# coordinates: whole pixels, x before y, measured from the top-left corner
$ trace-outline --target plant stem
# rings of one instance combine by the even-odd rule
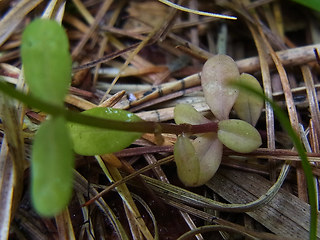
[[[55,105],[47,103],[36,98],[30,95],[27,95],[17,90],[13,87],[3,82],[0,82],[0,91],[5,94],[22,102],[25,104],[38,109],[47,113],[53,116],[64,116],[68,121],[91,126],[100,128],[109,129],[132,132],[157,133],[170,133],[175,134],[188,133],[192,134],[210,132],[217,132],[218,128],[217,122],[212,122],[198,125],[182,124],[178,125],[169,123],[160,123],[147,121],[139,122],[127,122],[111,120],[95,117],[90,116],[71,111]]]

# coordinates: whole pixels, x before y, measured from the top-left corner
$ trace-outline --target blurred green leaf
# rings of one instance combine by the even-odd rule
[[[258,131],[250,124],[244,121],[235,119],[228,120],[224,120],[219,122],[218,138],[224,145],[233,150],[237,152],[244,153],[252,152],[259,147],[262,143],[261,137]]]
[[[43,122],[41,125],[35,136],[32,148],[31,171],[31,189],[32,201],[35,209],[41,216],[51,217],[57,214],[67,206],[72,194],[73,178],[73,172],[74,158],[72,148],[72,144],[65,119],[61,117],[56,117]]]
[[[122,150],[128,146],[142,135],[141,133],[104,129],[76,123],[69,123],[70,132],[73,143],[73,148],[75,152],[82,155],[86,155],[90,156],[95,155],[100,155],[108,153],[111,153]],[[118,109],[97,107],[83,112],[81,114],[102,118],[110,120],[114,120],[126,122],[137,122],[142,120],[134,114],[127,111]]]
[[[25,78],[30,90],[31,94],[44,101],[50,103],[62,105],[69,86],[71,81],[71,59],[69,49],[68,38],[63,28],[54,20],[38,19],[30,23],[23,32],[21,48],[21,54]]]
[[[305,6],[317,11],[320,11],[320,1],[318,0],[291,0]]]

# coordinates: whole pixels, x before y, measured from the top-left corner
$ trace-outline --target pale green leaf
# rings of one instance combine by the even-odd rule
[[[177,124],[181,124],[185,123],[190,124],[200,124],[209,123],[210,121],[197,111],[192,105],[188,104],[178,104],[174,109],[174,119],[176,123]]]
[[[74,159],[71,140],[69,136],[66,120],[61,117],[55,117],[44,122],[41,125],[35,136],[32,148],[31,169],[31,189],[32,201],[35,209],[41,216],[51,217],[57,214],[67,206],[72,194],[73,178],[73,171]]]
[[[194,147],[191,142],[189,138],[184,135],[180,135],[177,140],[174,146],[174,156],[177,167],[177,170],[178,176],[182,183],[187,186],[197,186],[200,172],[199,160],[196,154]]]
[[[213,177],[217,170],[221,162],[222,153],[223,147],[222,143],[218,139],[216,133],[207,133],[209,134],[204,134],[198,137],[193,141],[184,135],[179,136],[175,144],[174,149],[174,155],[179,179],[187,186],[194,187],[200,186],[204,184]]]
[[[64,99],[71,81],[71,60],[67,35],[64,30],[56,21],[44,19],[37,19],[27,26],[22,36],[21,53],[25,79],[30,89],[31,94],[44,101],[54,104],[63,104]]]
[[[218,127],[218,137],[221,142],[227,147],[237,152],[244,153],[252,152],[258,148],[262,143],[261,137],[258,131],[250,124],[244,121],[235,119],[225,120],[219,122]]]
[[[90,156],[95,155],[100,155],[108,153],[112,153],[123,149],[127,147],[133,142],[141,136],[141,133],[135,132],[130,132],[114,130],[104,129],[99,128],[75,123],[69,123],[71,137],[73,142],[74,151],[79,154],[84,155]],[[81,113],[88,115],[102,118],[111,120],[115,120],[127,122],[133,122],[142,121],[139,117],[134,114],[127,111],[118,109],[97,107],[83,112]]]
[[[201,75],[201,82],[203,89],[204,94],[206,101],[216,118],[220,120],[228,119],[232,107],[238,95],[238,90],[230,86],[229,83],[237,80],[240,76],[238,68],[236,64],[232,58],[228,56],[224,55],[217,55],[207,60],[207,61],[204,65]]]
[[[234,110],[236,111],[238,116],[243,120],[251,124],[251,125],[255,126],[260,116],[262,108],[264,104],[264,102],[262,98],[250,92],[240,91],[237,99],[234,105]],[[242,73],[240,76],[239,81],[242,83],[247,84],[251,86],[258,91],[262,93],[263,91],[258,81],[255,77],[251,75],[246,73]]]
[[[209,181],[214,175],[218,169],[220,165],[222,156],[223,148],[222,144],[217,137],[217,133],[207,133],[202,135],[198,137],[192,142],[199,160],[200,170],[199,178],[198,178],[196,186],[202,185]]]

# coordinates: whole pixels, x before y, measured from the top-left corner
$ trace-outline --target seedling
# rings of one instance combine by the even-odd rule
[[[122,131],[110,130],[102,130],[96,127],[89,126],[73,123],[67,124],[65,113],[57,115],[49,115],[47,120],[41,124],[35,136],[32,148],[31,167],[31,194],[33,206],[38,213],[43,216],[50,217],[55,215],[65,208],[68,204],[72,194],[74,157],[73,152],[84,155],[92,155],[109,153],[120,150],[128,146],[135,140],[140,137],[141,133],[127,133]],[[34,21],[25,29],[22,39],[21,51],[22,61],[24,68],[25,79],[30,89],[30,94],[43,102],[52,106],[58,110],[63,107],[64,99],[71,81],[71,60],[69,49],[68,39],[64,30],[57,22],[50,20],[39,19]],[[137,121],[141,121],[141,119],[133,114],[126,111],[107,108],[95,108],[84,112],[81,114],[108,119],[128,122]]]
[[[234,108],[238,113],[239,117],[255,125],[263,103],[251,104],[264,98],[271,104],[282,125],[288,132],[292,138],[302,160],[302,165],[306,173],[311,207],[310,239],[316,239],[317,225],[317,213],[315,191],[311,168],[302,145],[291,126],[289,121],[275,104],[264,96],[258,84],[253,83],[245,88],[255,95],[245,95],[238,97],[238,91],[227,84],[232,81],[247,81],[247,75],[239,77],[239,73],[233,60],[227,56],[219,55],[211,59],[205,64],[202,74],[202,83],[206,100],[216,119],[212,120],[207,119],[189,105],[178,105],[175,109],[175,120],[179,125],[170,125],[146,122],[142,128],[140,119],[131,113],[124,111],[112,109],[96,109],[79,114],[63,109],[63,100],[70,82],[71,60],[69,55],[67,38],[64,31],[56,22],[48,20],[36,20],[28,26],[23,35],[21,52],[26,80],[30,88],[30,95],[23,94],[4,83],[0,81],[0,91],[29,105],[49,113],[48,120],[41,125],[34,139],[31,164],[31,172],[32,198],[33,204],[38,213],[44,216],[54,216],[67,206],[72,192],[73,150],[85,155],[102,154],[101,148],[108,152],[116,151],[124,148],[140,136],[140,132],[169,132],[179,134],[174,151],[180,179],[188,186],[197,186],[203,184],[213,176],[220,164],[223,144],[236,151],[243,152],[248,152],[253,150],[261,144],[261,139],[255,128],[244,121],[232,119],[228,119],[231,108],[235,104]],[[119,142],[110,148],[100,145],[95,150],[89,145],[95,145],[97,141],[88,141],[96,136],[96,128],[113,129],[97,136],[99,141],[113,142],[116,135]],[[82,152],[74,146],[82,144],[80,139],[85,139],[88,146]],[[87,137],[82,138],[84,130],[90,132]],[[130,134],[123,134],[124,131],[130,131]],[[246,84],[239,83],[240,88]],[[120,139],[118,133],[123,135]],[[193,139],[188,138],[193,134]],[[74,123],[67,123],[67,120]]]
[[[188,186],[199,186],[204,184],[213,177],[220,164],[222,155],[223,144],[229,148],[240,153],[247,153],[255,150],[261,145],[262,141],[259,133],[251,124],[255,124],[260,115],[263,103],[262,99],[252,95],[239,95],[238,90],[230,86],[230,83],[235,81],[246,82],[253,85],[259,91],[263,91],[255,78],[247,73],[240,76],[239,71],[234,61],[229,57],[225,55],[217,55],[208,60],[204,65],[201,76],[201,81],[206,101],[215,117],[218,125],[217,133],[206,133],[199,135],[193,140],[188,138],[186,134],[179,136],[174,148],[175,161],[177,165],[178,176],[183,183]],[[198,112],[190,105],[182,104],[175,107],[175,120],[177,124],[185,123],[194,124],[201,124],[211,122]],[[242,118],[249,120],[250,124],[244,121],[235,119],[228,120],[229,114],[236,101],[236,108]]]
[[[257,148],[261,143],[261,139],[256,129],[244,121],[228,119],[229,113],[237,98],[239,91],[227,85],[230,82],[239,79],[239,71],[233,60],[229,56],[220,55],[208,60],[203,69],[202,76],[202,83],[206,100],[217,119],[213,122],[205,118],[189,105],[178,105],[175,110],[175,118],[176,122],[183,125],[168,125],[157,123],[147,123],[143,126],[138,124],[142,120],[135,115],[126,111],[109,108],[96,108],[86,111],[78,115],[63,109],[63,101],[71,79],[71,60],[68,48],[68,39],[62,27],[54,21],[38,19],[31,23],[26,29],[23,35],[21,50],[22,59],[26,81],[30,89],[30,98],[20,93],[16,93],[14,97],[24,100],[38,98],[37,106],[47,108],[48,120],[42,123],[35,137],[32,150],[31,169],[31,182],[32,202],[37,212],[41,215],[49,217],[54,216],[67,206],[72,193],[73,152],[84,155],[99,155],[118,151],[128,146],[135,140],[141,136],[141,132],[168,132],[180,134],[175,145],[174,153],[180,179],[188,186],[198,186],[207,182],[213,175],[219,166],[222,154],[223,144],[232,149],[242,152],[248,152]],[[197,134],[195,140],[190,140],[188,134]],[[67,120],[78,121],[78,123],[67,123]],[[128,129],[128,123],[132,123],[132,128]],[[100,129],[109,125],[109,129]],[[84,121],[91,126],[83,125]],[[202,126],[206,127],[204,132]],[[105,124],[100,120],[104,119]],[[130,130],[129,134],[126,130]]]

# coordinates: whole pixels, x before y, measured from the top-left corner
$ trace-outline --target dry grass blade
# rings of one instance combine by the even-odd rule
[[[156,174],[158,178],[159,179],[164,182],[169,183],[170,183],[167,177],[161,167],[162,166],[156,166],[153,170]],[[196,226],[194,222],[188,213],[184,212],[180,210],[180,214],[184,219],[187,224],[190,228],[192,230],[193,230],[197,227]],[[145,159],[147,160],[149,164],[154,164],[157,162],[156,158],[152,155],[148,154],[144,154]],[[195,237],[199,240],[203,239],[203,236],[200,234]]]
[[[43,1],[41,0],[23,0],[8,12],[5,17],[1,19],[0,24],[0,46],[8,39],[17,26],[23,19],[27,13],[33,9],[39,4]]]
[[[118,236],[120,240],[125,240],[129,239],[122,225],[112,210],[108,205],[103,199],[98,199],[95,203],[99,208],[107,217],[114,228],[114,230]],[[85,195],[89,194],[89,196],[96,195],[97,195],[98,192],[93,188],[91,187],[90,186],[88,191],[88,181],[81,175],[77,172],[75,172],[75,189]]]
[[[284,236],[289,236],[290,238],[309,239],[310,210],[309,205],[298,198],[290,194],[283,190],[280,190],[273,200],[265,206],[254,211],[246,213],[255,219],[276,234]],[[218,174],[210,181],[209,186],[223,198],[233,203],[239,203],[252,200],[270,187],[271,183],[265,179],[255,174],[251,174],[247,173],[228,170],[230,171],[222,171]],[[320,233],[318,231],[318,237],[320,237]],[[319,221],[318,223],[318,229],[320,226]]]
[[[301,69],[304,79],[306,87],[309,105],[311,114],[312,120],[314,123],[314,127],[316,132],[319,137],[320,135],[320,115],[318,99],[316,90],[313,77],[310,69],[309,66],[305,65],[301,67]]]
[[[262,77],[264,92],[268,98],[272,99],[272,89],[270,72],[268,64],[266,60],[267,59],[267,55],[263,46],[261,42],[261,39],[255,29],[251,25],[250,23],[247,23],[255,42],[259,55],[261,69]],[[274,113],[272,108],[270,104],[269,103],[265,103],[266,118],[267,140],[267,144],[268,148],[273,149],[271,150],[275,149],[275,140],[274,117]],[[273,159],[269,159],[270,165],[270,172],[272,181],[275,181],[276,177],[276,174],[274,170],[275,168],[276,163]]]
[[[73,58],[76,58],[83,47],[88,40],[91,36],[95,30],[101,20],[111,5],[113,1],[114,0],[106,0],[108,1],[104,1],[95,18],[95,21],[91,24],[90,28],[82,38],[81,40],[73,50],[72,53]]]
[[[136,226],[136,224],[138,228],[143,234],[146,239],[149,240],[153,239],[153,237],[150,232],[141,216],[141,215],[133,200],[131,195],[126,185],[122,184],[115,188],[121,197],[125,205],[125,206],[130,213],[129,214],[130,218],[127,219],[131,220],[129,219],[133,218],[134,223],[131,223],[131,225]],[[117,168],[114,167],[110,165],[106,166],[103,162],[101,158],[98,156],[94,157],[96,158],[100,166],[108,178],[110,182],[117,182],[122,180],[122,177]]]
[[[14,171],[13,162],[8,158],[9,154],[9,150],[6,142],[3,138],[2,142],[0,158],[0,173],[1,178],[0,191],[0,202],[2,209],[0,216],[1,217],[0,224],[0,239],[7,239],[9,235],[10,223],[13,215],[12,211],[12,207],[14,191],[15,180],[14,175]]]
[[[1,210],[0,229],[0,239],[4,239],[8,238],[9,230],[9,226],[18,208],[23,189],[23,173],[25,169],[24,146],[21,126],[18,116],[16,104],[5,96],[1,96],[0,101],[1,119],[3,123],[5,136],[2,140],[0,159],[0,174],[1,178],[0,185],[0,202],[3,209]]]
[[[204,211],[189,206],[179,202],[173,201],[175,200],[166,199],[166,203],[177,208],[189,213],[189,214],[204,220],[208,222],[209,224],[213,224],[229,226],[242,232],[245,232],[259,239],[268,240],[295,240],[298,238],[292,238],[284,236],[277,236],[277,235],[265,232],[256,232],[241,225],[236,224],[220,218],[216,217],[216,216]]]
[[[62,213],[55,217],[56,222],[59,236],[60,239],[70,240],[74,240],[76,239],[75,237],[73,228],[70,216],[68,209],[65,209]]]

